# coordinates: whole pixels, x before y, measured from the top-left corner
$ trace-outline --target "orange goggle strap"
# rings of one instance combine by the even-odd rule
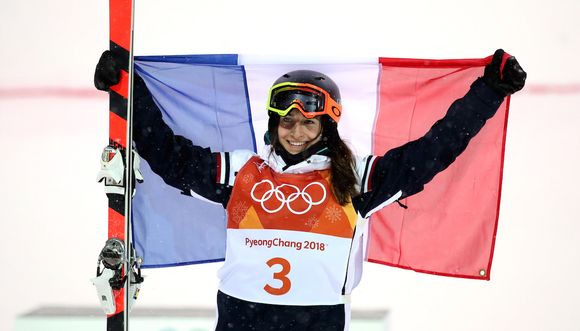
[[[310,118],[321,115],[329,115],[334,121],[338,123],[342,112],[342,106],[333,99],[328,92],[318,86],[306,83],[301,83],[285,82],[272,86],[269,92],[267,104],[267,110],[277,113],[280,116],[285,116],[293,109],[298,109],[305,117]],[[272,98],[281,90],[300,90],[323,96],[323,110],[314,112],[308,112],[299,101],[293,102],[285,109],[281,109],[271,106]]]

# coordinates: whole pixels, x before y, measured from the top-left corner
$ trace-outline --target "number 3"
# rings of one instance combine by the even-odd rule
[[[291,265],[285,258],[276,257],[267,261],[266,263],[270,268],[276,265],[282,265],[282,270],[273,274],[273,279],[281,280],[282,286],[277,288],[271,286],[267,284],[263,287],[265,291],[272,295],[283,295],[287,293],[291,288],[291,284],[290,279],[286,277],[291,269]]]

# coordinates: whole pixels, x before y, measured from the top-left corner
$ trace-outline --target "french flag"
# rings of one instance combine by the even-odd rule
[[[381,58],[361,63],[323,63],[287,64],[257,63],[241,56],[229,55],[144,56],[135,58],[135,71],[145,82],[162,112],[165,122],[178,134],[189,138],[194,144],[218,151],[245,149],[260,151],[264,145],[263,136],[267,129],[266,99],[272,83],[281,75],[292,70],[309,69],[325,73],[337,83],[341,90],[343,113],[338,126],[341,135],[357,156],[382,155],[387,151],[424,135],[434,122],[444,116],[451,103],[465,94],[474,80],[482,75],[484,67],[492,59],[433,60]],[[493,117],[452,165],[434,178],[423,191],[402,201],[408,208],[393,204],[374,214],[368,223],[365,257],[367,261],[438,275],[489,280],[499,213],[503,160],[509,102],[508,97]],[[142,160],[141,167],[145,181],[138,185],[133,206],[133,233],[137,254],[144,259],[143,267],[155,268],[220,261],[225,258],[226,215],[222,206],[204,199],[182,195],[178,190],[166,185]]]

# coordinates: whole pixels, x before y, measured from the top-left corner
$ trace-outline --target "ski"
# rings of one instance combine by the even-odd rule
[[[97,179],[105,182],[105,190],[108,200],[108,238],[99,256],[97,271],[97,277],[92,280],[97,289],[101,305],[107,315],[107,331],[127,331],[129,327],[129,309],[136,298],[142,279],[140,272],[140,260],[136,258],[132,243],[131,218],[131,205],[135,178],[140,179],[139,173],[134,176],[135,155],[132,146],[132,97],[133,53],[132,49],[134,0],[109,0],[110,51],[120,63],[122,69],[120,82],[109,90],[109,141],[101,156],[101,169]]]

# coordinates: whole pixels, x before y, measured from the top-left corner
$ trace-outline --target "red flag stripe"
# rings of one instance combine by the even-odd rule
[[[478,279],[488,279],[495,234],[497,226],[501,172],[501,163],[505,141],[505,113],[500,109],[497,116],[490,120],[482,131],[456,162],[426,185],[424,191],[404,201],[413,208],[403,210],[395,207],[385,208],[373,216],[369,240],[368,260],[374,262],[435,274]],[[423,135],[434,122],[442,117],[450,104],[465,93],[471,83],[482,71],[487,57],[474,66],[462,66],[475,62],[470,60],[437,61],[434,70],[420,72],[413,67],[422,66],[430,61],[395,61],[395,67],[384,63],[382,70],[389,72],[381,76],[379,113],[375,121],[374,153],[379,154]],[[473,166],[472,160],[477,159],[481,163],[480,167]],[[414,97],[400,99],[401,95],[414,95]],[[458,62],[460,66],[450,66]]]

